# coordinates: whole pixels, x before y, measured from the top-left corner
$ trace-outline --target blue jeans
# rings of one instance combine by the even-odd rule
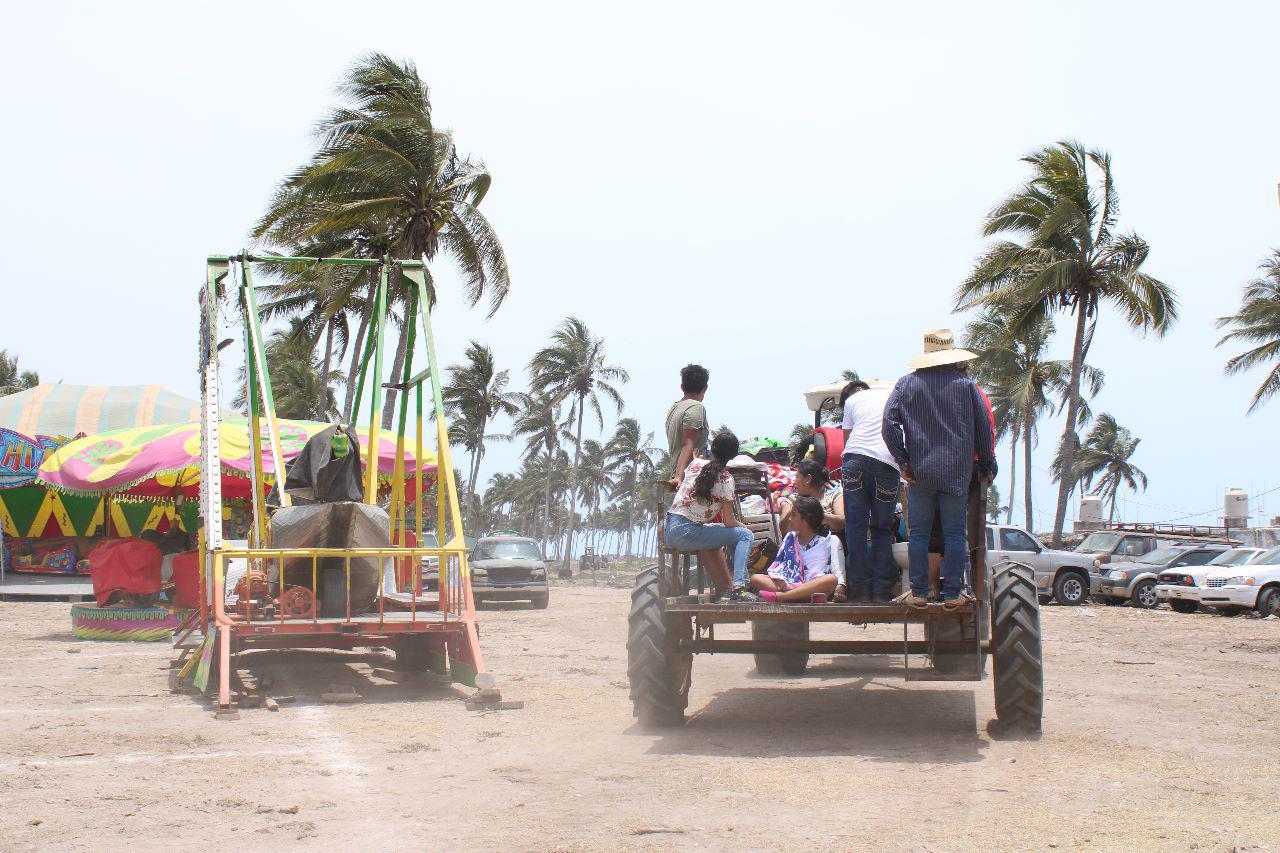
[[[744,587],[747,582],[747,562],[753,539],[751,531],[742,526],[728,527],[722,524],[697,524],[680,515],[669,513],[666,518],[664,545],[674,550],[689,552],[727,547],[732,551],[733,586]]]
[[[869,586],[873,593],[888,593],[894,582],[894,567],[891,548],[894,508],[899,489],[900,475],[894,467],[871,457],[853,453],[842,460],[842,482],[845,518],[845,532],[848,551],[847,586],[852,591]],[[870,529],[870,548],[866,546]]]
[[[929,560],[928,547],[936,514],[941,527],[944,555],[940,573],[943,577],[942,594],[948,598],[957,596],[964,588],[969,566],[967,536],[968,496],[958,496],[930,487],[915,484],[908,487],[909,569],[912,593],[920,597],[927,597],[929,590],[928,566]]]

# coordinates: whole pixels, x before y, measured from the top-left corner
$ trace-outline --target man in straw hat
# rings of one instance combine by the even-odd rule
[[[924,352],[910,361],[911,372],[898,381],[886,405],[882,427],[883,438],[908,484],[909,568],[911,588],[901,599],[912,607],[926,607],[929,588],[928,549],[933,523],[940,524],[943,537],[943,606],[953,610],[965,600],[964,586],[968,570],[967,522],[969,489],[976,462],[984,480],[995,475],[994,445],[987,408],[977,387],[961,367],[977,354],[955,347],[951,330],[943,328],[925,333]]]

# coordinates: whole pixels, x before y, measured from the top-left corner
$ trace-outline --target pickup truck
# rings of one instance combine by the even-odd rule
[[[1064,605],[1077,606],[1085,603],[1089,597],[1089,574],[1096,564],[1094,554],[1083,554],[1046,548],[1022,528],[1000,524],[987,524],[987,566],[993,568],[1006,560],[1027,564],[1033,569],[1036,586],[1042,603],[1052,600]],[[907,542],[893,545],[895,559],[900,567],[907,568]]]

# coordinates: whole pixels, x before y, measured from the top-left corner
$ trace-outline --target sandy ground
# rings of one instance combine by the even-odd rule
[[[887,658],[821,658],[800,678],[757,678],[749,656],[697,657],[689,724],[654,735],[633,725],[625,681],[625,589],[555,588],[550,609],[485,608],[481,641],[507,698],[526,702],[523,710],[469,713],[454,688],[382,677],[387,660],[377,654],[279,653],[257,657],[245,669],[276,678],[273,692],[298,696],[278,713],[245,709],[237,722],[216,721],[204,700],[167,691],[169,650],[165,645],[79,642],[69,635],[68,605],[0,603],[0,849],[189,849],[220,840],[233,848],[387,849],[396,844],[435,849],[798,848],[845,849],[1264,849],[1280,847],[1279,622],[1102,607],[1045,609],[1047,692],[1045,734],[1037,741],[1000,741],[988,736],[992,685],[907,683],[893,676],[897,661]],[[352,705],[324,704],[318,697],[332,683],[352,685],[363,698]],[[851,627],[825,626],[822,633],[871,633]]]

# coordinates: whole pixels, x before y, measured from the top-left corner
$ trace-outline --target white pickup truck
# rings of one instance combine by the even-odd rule
[[[1006,560],[1023,563],[1032,567],[1038,592],[1042,602],[1054,600],[1063,605],[1077,606],[1088,601],[1090,588],[1089,571],[1095,567],[1095,555],[1047,549],[1022,528],[1000,524],[987,524],[987,564],[990,571]],[[895,560],[902,569],[907,569],[907,542],[893,545]]]
[[[1280,547],[1269,549],[1242,566],[1226,567],[1209,572],[1200,591],[1200,603],[1203,607],[1215,609],[1225,615],[1235,615],[1247,609],[1254,609],[1263,617],[1274,615],[1280,618]]]

